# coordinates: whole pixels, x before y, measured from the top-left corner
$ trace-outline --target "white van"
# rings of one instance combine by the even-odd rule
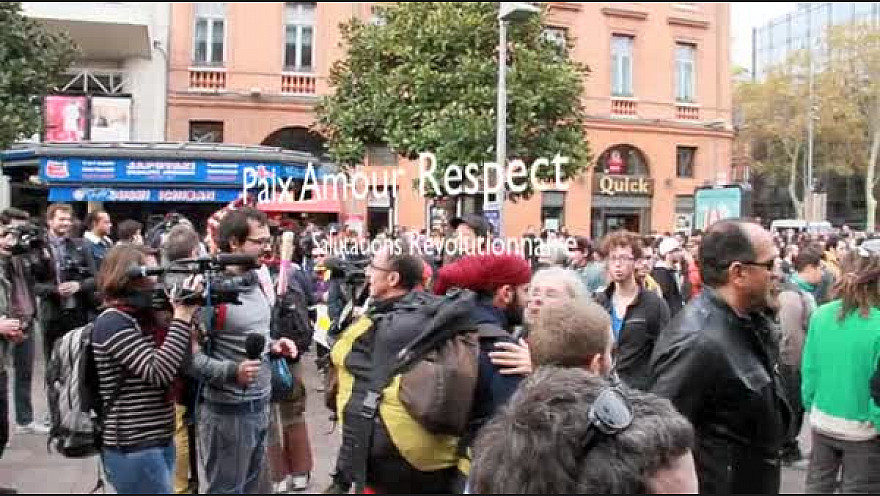
[[[770,230],[773,232],[783,232],[789,229],[793,229],[798,232],[807,232],[821,234],[833,233],[834,229],[829,221],[808,222],[803,220],[789,219],[779,219],[771,222]]]

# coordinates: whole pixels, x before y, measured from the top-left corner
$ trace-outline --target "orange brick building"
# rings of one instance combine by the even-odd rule
[[[693,188],[728,179],[732,150],[730,52],[730,9],[728,4],[692,3],[575,3],[551,2],[545,22],[550,35],[568,33],[571,57],[590,66],[583,102],[589,117],[585,131],[595,156],[592,170],[569,184],[568,192],[543,192],[528,201],[505,204],[503,234],[519,235],[529,226],[553,228],[564,224],[573,234],[598,236],[619,226],[646,233],[686,228],[693,210]],[[167,139],[281,146],[319,152],[320,140],[308,133],[317,97],[328,93],[327,76],[332,63],[344,54],[337,25],[353,16],[371,20],[370,3],[296,3],[173,4],[172,16]],[[405,179],[391,198],[342,202],[340,215],[360,217],[371,231],[387,226],[427,227],[440,224],[451,215],[482,209],[481,196],[440,204],[420,197]],[[370,148],[363,170],[385,172],[388,165],[399,164],[410,178],[417,177],[416,165],[399,160],[383,148]]]

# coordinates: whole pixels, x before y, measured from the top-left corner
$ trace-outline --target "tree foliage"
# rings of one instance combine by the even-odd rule
[[[805,50],[794,52],[781,64],[770,69],[763,81],[742,83],[737,86],[735,99],[745,121],[741,137],[751,144],[753,162],[758,172],[788,179],[790,196],[798,214],[802,215],[802,195],[811,186],[806,184],[807,126],[812,116],[814,127],[814,177],[825,171],[841,176],[856,174],[866,177],[867,227],[873,229],[876,204],[873,193],[877,186],[878,149],[880,145],[880,30],[869,24],[852,24],[831,27],[823,36],[821,46],[813,49],[812,55]],[[813,56],[813,103],[811,108],[809,96],[809,56]]]
[[[317,129],[328,139],[329,153],[336,162],[349,167],[361,162],[369,145],[388,145],[401,157],[416,158],[420,152],[433,152],[437,157],[439,177],[448,165],[495,162],[498,51],[498,3],[429,2],[425,3],[401,3],[383,10],[384,24],[365,24],[355,18],[341,27],[347,55],[331,67],[330,82],[336,93],[323,99],[318,106]],[[590,153],[584,130],[585,115],[581,103],[583,82],[589,68],[571,61],[558,45],[544,38],[541,19],[535,15],[530,21],[511,25],[508,34],[509,69],[507,76],[508,107],[507,126],[507,156],[530,163],[537,158],[569,157],[570,163],[563,171],[566,178],[574,177],[589,165]],[[552,178],[551,169],[542,167],[540,178]]]
[[[68,68],[78,53],[69,37],[63,34],[51,32],[37,21],[22,15],[21,2],[1,2],[0,7],[0,149],[5,149],[16,140],[33,135],[40,129],[41,118],[40,99],[57,84],[59,75]]]

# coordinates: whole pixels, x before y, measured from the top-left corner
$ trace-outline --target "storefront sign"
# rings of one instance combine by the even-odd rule
[[[245,171],[259,178],[266,178],[270,177],[304,179],[307,164],[288,164],[249,162],[212,162],[204,160],[174,161],[127,159],[48,158],[41,158],[40,177],[50,183],[69,182],[134,183],[161,182],[226,184],[240,186],[243,182]],[[323,177],[319,168],[315,176]]]
[[[609,196],[652,196],[654,180],[648,177],[595,174],[593,189],[594,194]]]
[[[95,202],[170,202],[203,203],[207,202],[228,203],[238,199],[241,190],[235,189],[222,189],[200,188],[185,189],[135,188],[98,188],[52,187],[49,192],[49,201],[68,202],[90,201]]]

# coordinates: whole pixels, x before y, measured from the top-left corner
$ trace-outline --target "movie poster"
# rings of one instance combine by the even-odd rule
[[[130,98],[124,97],[97,97],[91,97],[91,109],[90,140],[94,142],[125,142],[131,140],[131,113],[132,103]]]
[[[45,142],[80,142],[86,140],[87,112],[87,98],[83,96],[72,96],[50,95],[45,97],[44,104]]]

